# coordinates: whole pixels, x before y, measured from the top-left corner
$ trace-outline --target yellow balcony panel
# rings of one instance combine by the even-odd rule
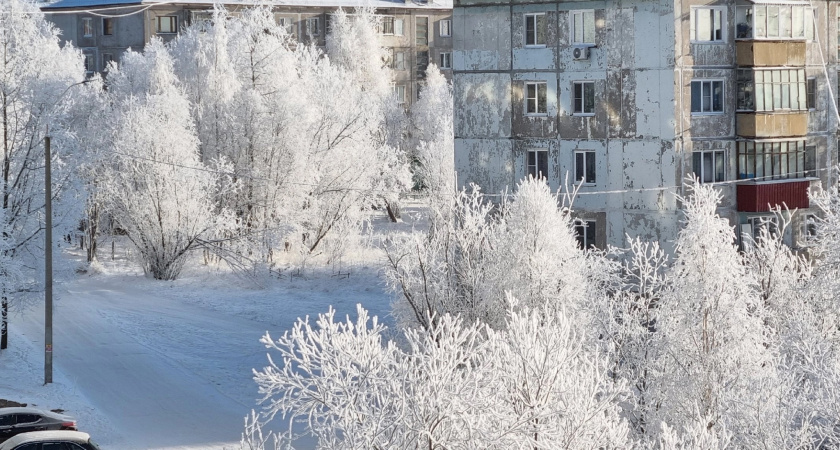
[[[736,116],[736,132],[738,136],[752,138],[768,138],[802,136],[807,135],[808,127],[808,111],[797,111],[782,113],[778,112],[768,113],[738,113]]]
[[[780,66],[797,67],[805,65],[806,41],[767,41],[747,40],[745,41],[736,41],[736,57],[737,65],[746,67],[751,66],[759,67],[764,66]]]

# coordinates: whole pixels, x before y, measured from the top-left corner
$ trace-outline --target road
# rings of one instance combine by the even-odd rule
[[[267,330],[276,337],[292,325],[296,317],[325,311],[328,304],[335,304],[340,314],[353,312],[357,301],[372,302],[380,309],[389,302],[380,289],[348,289],[337,284],[355,281],[315,280],[309,284],[324,287],[319,291],[305,284],[280,291],[239,291],[221,288],[219,283],[190,282],[183,284],[158,282],[141,277],[101,276],[80,278],[57,287],[54,320],[54,365],[89,402],[96,411],[110,421],[113,431],[98,438],[104,449],[207,449],[238,448],[244,417],[257,406],[258,393],[250,370],[266,366],[266,349],[257,341]],[[17,319],[14,328],[39,348],[43,341],[43,308],[35,307]],[[312,447],[312,442],[301,442],[299,448]]]

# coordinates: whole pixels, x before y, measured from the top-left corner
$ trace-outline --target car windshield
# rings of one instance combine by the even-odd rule
[[[88,441],[90,448],[91,448],[95,450],[101,450],[101,449],[92,439]]]

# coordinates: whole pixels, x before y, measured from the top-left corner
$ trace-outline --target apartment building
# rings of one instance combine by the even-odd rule
[[[425,76],[425,70],[430,63],[435,62],[447,77],[451,78],[452,58],[452,0],[439,0],[423,2],[377,0],[373,1],[352,0],[322,1],[291,0],[270,2],[278,24],[282,25],[299,42],[324,46],[331,14],[341,7],[349,11],[358,6],[372,6],[381,17],[381,32],[383,45],[391,49],[391,65],[394,70],[394,89],[397,100],[407,106],[416,98]],[[154,0],[57,0],[41,7],[47,18],[53,22],[61,32],[62,39],[83,50],[89,73],[102,72],[110,61],[118,61],[127,49],[141,50],[154,35],[166,41],[174,39],[184,26],[208,21],[212,19],[213,2],[205,0],[183,0],[175,2],[162,2]],[[235,0],[223,3],[232,15],[255,3]]]
[[[836,182],[832,168],[838,161],[836,95],[840,54],[838,1],[717,0],[612,0],[586,1],[454,0],[455,162],[459,184],[477,183],[488,193],[501,193],[528,175],[545,177],[553,189],[579,187],[574,207],[579,219],[578,238],[582,246],[626,245],[626,236],[640,236],[672,247],[681,218],[678,195],[687,195],[686,177],[694,174],[704,183],[714,183],[724,197],[718,213],[730,220],[740,236],[757,233],[761,226],[772,226],[770,209],[781,204],[798,211],[785,238],[792,247],[800,246],[809,230],[804,219],[815,212],[808,201],[808,191]]]

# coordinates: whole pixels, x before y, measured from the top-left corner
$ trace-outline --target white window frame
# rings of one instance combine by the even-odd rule
[[[178,30],[178,17],[175,15],[166,15],[164,16],[156,16],[155,20],[156,30],[156,34],[177,34]],[[171,26],[171,31],[162,31],[162,25],[165,18]]]
[[[398,70],[402,71],[407,70],[406,67],[406,51],[402,50],[394,50],[393,53],[392,66],[391,64],[393,70]],[[399,58],[396,56],[398,55],[402,56]]]
[[[575,178],[574,183],[590,186],[597,184],[597,164],[596,151],[589,149],[581,149],[574,152],[574,173]],[[590,163],[592,166],[592,179],[587,179],[587,170]],[[582,158],[582,167],[579,166],[579,162]],[[578,177],[579,172],[582,173],[582,177]]]
[[[726,97],[725,92],[725,81],[721,78],[711,78],[707,79],[695,79],[691,81],[689,92],[690,97],[690,105],[691,115],[720,115],[724,114],[726,110],[725,101]],[[694,83],[700,83],[700,111],[694,111],[693,96]],[[720,110],[714,110],[715,101],[714,100],[714,83],[720,83]],[[708,110],[706,107],[703,91],[703,85],[709,82],[711,94],[709,98],[710,104]]]
[[[597,248],[596,243],[597,238],[594,233],[597,233],[597,220],[588,220],[579,218],[574,220],[574,227],[575,239],[582,251],[583,250],[588,250],[593,248]],[[590,242],[587,236],[590,225],[594,231]]]
[[[726,150],[717,149],[715,150],[700,150],[692,152],[692,170],[700,183],[717,183],[726,181],[727,177],[727,165]],[[708,174],[706,168],[707,156],[711,163],[711,181],[706,180]],[[695,156],[699,155],[699,171],[696,165]],[[722,173],[717,172],[717,164],[722,164]]]
[[[591,80],[582,80],[572,82],[572,90],[571,94],[573,103],[572,108],[572,116],[595,116],[595,106],[597,97],[595,93],[595,81]],[[586,110],[586,96],[587,86],[591,90],[593,99],[591,112]],[[577,86],[581,86],[581,97],[577,98]]]
[[[293,17],[285,16],[276,16],[276,21],[279,26],[284,29],[289,36],[294,35],[294,22]]]
[[[452,23],[451,19],[441,19],[439,22],[439,37],[451,37],[451,27]]]
[[[548,150],[544,148],[533,148],[526,151],[526,177],[532,176],[536,179],[548,179],[549,164],[548,159]],[[545,163],[543,168],[540,167],[540,161],[541,157]],[[531,161],[533,155],[533,165]]]
[[[743,234],[748,234],[748,236],[752,238],[752,244],[760,242],[760,231],[765,227],[769,227],[770,234],[778,234],[780,230],[776,216],[772,215],[762,215],[760,216],[748,216],[743,224],[741,224],[741,234],[742,246],[745,247],[747,242],[744,238]]]
[[[691,8],[690,27],[690,35],[691,43],[702,44],[722,44],[727,42],[727,12],[726,7],[720,6],[696,6]],[[716,35],[720,32],[720,36]]]
[[[94,33],[93,18],[86,17],[81,19],[82,21],[82,31],[84,37],[92,37]]]
[[[530,81],[524,83],[524,100],[525,98],[524,110],[526,116],[548,116],[547,105],[548,92],[547,87],[547,82],[543,81]],[[542,88],[544,95],[544,100],[542,104],[540,102],[540,91]],[[529,96],[529,91],[531,86],[534,86],[534,97]],[[533,103],[535,111],[529,111],[531,102]]]
[[[439,55],[439,68],[443,70],[452,70],[452,52],[441,52]]]
[[[523,16],[523,26],[524,46],[527,48],[542,48],[546,47],[547,21],[545,12],[539,13],[525,13]],[[534,23],[533,34],[531,37],[528,33],[528,23],[529,19],[532,19]],[[540,22],[542,22],[543,28],[542,37],[544,42],[539,42],[540,33],[539,28]],[[529,36],[532,40],[532,43],[529,43]]]
[[[306,17],[306,35],[311,38],[312,37],[316,37],[321,35],[320,17]],[[312,32],[313,28],[317,31],[314,33]],[[315,24],[314,28],[312,24]]]
[[[749,39],[762,40],[766,39],[779,40],[802,40],[813,41],[815,37],[815,29],[814,20],[817,16],[817,10],[806,4],[780,2],[775,4],[758,3],[750,5],[741,5],[736,7],[735,30],[735,39]],[[778,23],[774,24],[768,19],[775,10],[778,16]],[[775,25],[775,31],[770,31],[771,25]],[[772,10],[767,8],[777,8]]]
[[[407,94],[407,90],[406,85],[400,84],[392,84],[392,89],[394,97],[397,103],[397,105],[404,106],[406,103]]]
[[[590,9],[586,10],[576,10],[570,11],[569,16],[570,41],[573,46],[594,46],[596,38],[596,28],[594,14],[594,9]],[[587,35],[590,31],[587,28],[587,18],[591,16],[591,39],[587,39]],[[584,28],[578,33],[578,26],[576,25],[579,20],[580,22],[580,26]],[[580,38],[577,37],[579,33]]]
[[[387,15],[385,16],[381,16],[380,29],[380,33],[384,35],[395,35],[396,21],[395,16]],[[390,32],[387,28],[386,22],[390,21]]]
[[[430,20],[429,16],[415,16],[415,29],[414,38],[415,46],[428,46],[430,41],[429,36],[429,26]],[[425,19],[426,31],[422,42],[418,42],[418,28],[419,22],[423,20],[421,19]]]
[[[85,71],[85,75],[88,77],[93,76],[97,71],[97,48],[93,47],[86,48],[82,48],[83,60]]]
[[[404,36],[404,19],[395,17],[394,22],[394,35],[397,36]]]

